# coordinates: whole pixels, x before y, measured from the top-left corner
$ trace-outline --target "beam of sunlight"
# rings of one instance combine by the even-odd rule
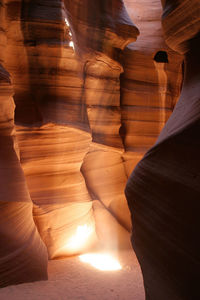
[[[70,41],[69,44],[70,47],[74,49],[74,45],[73,41]]]
[[[87,243],[88,238],[89,238],[93,231],[93,228],[92,228],[85,224],[86,225],[79,226],[77,227],[75,235],[70,238],[66,246],[68,247],[66,248],[76,249],[80,248],[82,246],[86,243]]]
[[[65,20],[65,23],[68,28],[68,33],[72,40],[72,33],[70,29],[70,25],[67,19],[68,18],[63,19]],[[73,41],[70,41],[69,43],[69,47],[73,48],[73,51],[75,49]]]
[[[67,19],[68,18],[65,18],[65,22],[68,27],[69,27],[69,23]]]
[[[86,254],[80,255],[79,258],[81,261],[89,264],[95,268],[102,271],[115,271],[123,269],[118,260],[111,255],[106,253],[88,253]]]

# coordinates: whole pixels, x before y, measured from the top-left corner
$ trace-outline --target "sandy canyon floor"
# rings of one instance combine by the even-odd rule
[[[29,283],[6,287],[0,290],[0,300],[143,300],[145,299],[142,275],[139,264],[133,251],[131,250],[121,252],[118,255],[118,260],[121,266],[121,269],[116,271],[103,271],[95,268],[89,264],[80,260],[79,256],[58,260],[50,261],[48,266],[49,280],[39,282]]]

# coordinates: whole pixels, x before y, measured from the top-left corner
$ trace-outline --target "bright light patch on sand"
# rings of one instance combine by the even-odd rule
[[[117,259],[116,259],[109,254],[93,253],[87,253],[89,254],[84,254],[79,256],[79,257],[81,261],[89,264],[95,268],[102,271],[114,271],[121,270],[122,268],[122,267]]]
[[[67,248],[68,247],[72,249],[77,249],[84,245],[87,241],[87,240],[92,233],[93,232],[93,228],[92,228],[85,224],[86,225],[79,226],[77,227],[75,235],[71,237],[67,244]]]

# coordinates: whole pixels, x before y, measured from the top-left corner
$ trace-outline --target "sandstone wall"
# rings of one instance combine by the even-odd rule
[[[26,181],[19,159],[19,150],[16,138],[16,133],[14,123],[14,115],[15,105],[13,99],[13,89],[9,74],[5,68],[5,52],[7,40],[5,35],[6,29],[6,4],[1,1],[0,8],[1,39],[0,66],[0,192],[0,239],[1,243],[0,256],[0,287],[5,286],[10,284],[27,282],[28,281],[42,280],[47,279],[47,251],[39,235],[33,220],[32,209],[33,206],[27,186]]]
[[[199,58],[200,42],[199,38],[200,26],[200,1],[189,1],[163,1],[163,14],[162,18],[164,33],[166,41],[171,48],[185,55],[185,68],[183,86],[179,100],[171,116],[164,127],[155,144],[146,154],[136,167],[129,179],[126,188],[126,193],[132,216],[133,228],[132,243],[142,268],[146,293],[146,299],[152,299],[156,300],[163,299],[186,300],[199,298],[199,280],[200,276],[199,267],[200,262],[198,237],[199,221],[198,213],[199,209],[200,184],[199,173],[199,157],[200,145],[199,141],[200,121],[200,108],[199,101],[200,85]]]
[[[123,57],[124,72],[121,77],[121,97],[122,119],[122,133],[125,149],[124,157],[127,175],[129,175],[137,163],[151,146],[155,143],[156,139],[172,112],[180,94],[182,78],[182,63],[183,57],[179,54],[171,50],[166,44],[163,37],[163,33],[160,20],[162,13],[162,8],[160,0],[151,1],[147,0],[140,1],[136,0],[131,1],[125,0],[125,3],[130,16],[140,30],[140,34],[136,42],[129,44],[124,52]]]
[[[19,179],[11,180],[5,175],[1,185],[3,198],[9,199],[8,190],[12,191],[12,198],[15,203],[18,197],[27,203],[19,218],[25,222],[30,222],[29,233],[33,231],[35,235],[32,251],[40,251],[41,270],[33,273],[32,277],[23,277],[23,281],[46,278],[46,250],[38,235],[37,230],[46,246],[49,258],[78,254],[94,248],[116,249],[129,247],[129,233],[132,228],[130,214],[124,193],[124,189],[128,176],[136,163],[153,143],[172,111],[177,100],[182,80],[181,64],[183,56],[176,54],[166,46],[160,28],[161,9],[157,0],[150,4],[145,1],[132,3],[120,0],[106,1],[80,0],[76,1],[48,0],[6,0],[1,2],[0,9],[3,27],[0,31],[0,58],[2,65],[2,105],[6,103],[6,110],[2,110],[2,120],[8,120],[12,130],[6,133],[9,137],[3,144],[12,148],[12,155],[7,157],[4,172],[10,172]],[[155,53],[161,50],[168,53],[168,63],[154,61]],[[2,281],[1,285],[19,282],[14,274],[9,283]],[[7,216],[9,212],[7,205],[1,215]],[[147,15],[143,14],[143,5],[147,5]],[[3,231],[7,240],[10,232]],[[138,18],[133,13],[135,8],[138,13]],[[16,143],[14,131],[14,121],[17,139]],[[11,82],[5,69],[11,74]],[[136,42],[140,30],[141,38]],[[12,220],[17,222],[18,218],[13,216]],[[15,264],[19,265],[20,260],[16,259]],[[129,15],[124,4],[129,8]],[[133,23],[136,19],[137,27]],[[21,231],[16,227],[22,237]],[[2,230],[6,227],[3,223]],[[23,240],[22,245],[27,242]]]

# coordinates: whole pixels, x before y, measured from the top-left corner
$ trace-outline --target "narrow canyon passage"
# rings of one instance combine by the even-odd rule
[[[195,265],[200,262],[194,245],[196,233],[199,190],[198,161],[199,141],[198,137],[199,121],[199,59],[200,5],[198,0],[167,1],[153,0],[94,0],[1,0],[0,5],[0,286],[0,300],[8,299],[97,300],[116,299],[123,300],[192,300],[188,291],[192,285],[195,296],[198,274]],[[187,280],[187,272],[181,267],[184,259],[189,270],[191,280]],[[188,217],[189,225],[184,222]]]

